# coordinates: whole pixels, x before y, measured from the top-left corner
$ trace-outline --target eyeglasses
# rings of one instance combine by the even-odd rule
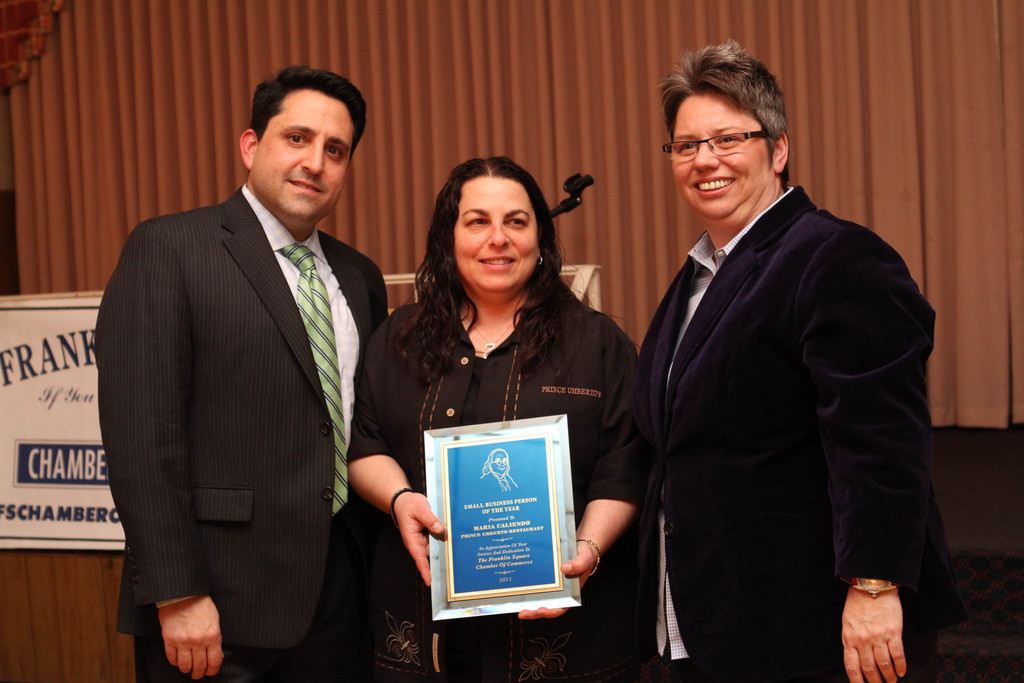
[[[672,161],[687,161],[695,158],[702,143],[706,143],[715,156],[727,156],[739,152],[742,145],[750,138],[768,138],[768,132],[760,131],[724,134],[701,140],[680,140],[667,143],[662,146],[662,150],[671,156]]]

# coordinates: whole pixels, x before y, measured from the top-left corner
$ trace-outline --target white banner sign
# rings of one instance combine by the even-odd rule
[[[99,293],[29,297],[0,297],[0,418],[0,548],[41,548],[119,550],[123,548],[123,531],[108,488],[107,467],[98,419],[94,331],[100,297]]]

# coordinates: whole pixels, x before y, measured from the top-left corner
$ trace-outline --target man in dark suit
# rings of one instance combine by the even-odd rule
[[[665,145],[679,192],[706,230],[658,308],[640,352],[633,410],[639,425],[658,453],[641,522],[642,578],[637,626],[643,647],[671,660],[684,681],[857,681],[936,680],[936,630],[966,618],[930,482],[931,427],[925,385],[925,362],[931,350],[934,315],[898,254],[871,231],[818,210],[800,187],[787,188],[788,137],[781,90],[768,70],[733,41],[687,54],[662,86],[664,116],[672,141]]]
[[[110,485],[127,536],[118,628],[135,635],[138,680],[170,681],[215,676],[215,680],[370,680],[370,649],[366,627],[363,554],[365,503],[346,491],[345,447],[355,377],[367,338],[386,315],[386,294],[380,270],[364,255],[315,228],[335,208],[365,123],[365,103],[357,88],[337,73],[292,66],[256,87],[250,128],[240,136],[241,157],[249,173],[245,186],[223,204],[145,221],[131,232],[103,298],[97,322],[100,421],[109,464]],[[321,382],[320,343],[312,343],[301,308],[303,274],[287,255],[297,244],[309,249],[325,293],[323,339],[333,338],[334,385]]]

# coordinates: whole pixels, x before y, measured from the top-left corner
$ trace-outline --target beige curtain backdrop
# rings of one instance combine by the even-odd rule
[[[369,122],[346,193],[325,229],[373,257],[385,272],[412,272],[420,260],[433,198],[452,166],[472,156],[508,154],[534,172],[552,205],[562,198],[561,182],[572,173],[591,173],[596,180],[579,209],[556,220],[568,261],[601,265],[603,306],[638,343],[665,289],[700,233],[672,184],[669,165],[657,146],[666,140],[656,86],[684,50],[735,37],[781,78],[789,109],[792,182],[804,186],[820,207],[873,228],[899,250],[938,313],[936,347],[929,369],[934,424],[997,427],[1024,420],[1024,59],[1024,9],[1018,0],[284,0],[69,0],[32,78],[11,90],[18,212],[18,258],[22,293],[103,289],[129,229],[146,217],[224,200],[245,180],[237,145],[254,85],[287,63],[304,63],[344,73],[360,86],[369,103]]]

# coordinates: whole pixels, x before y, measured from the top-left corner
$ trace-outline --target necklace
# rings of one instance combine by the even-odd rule
[[[514,319],[508,323],[508,324],[494,339],[494,341],[489,341],[484,337],[481,331],[477,328],[475,330],[480,338],[484,341],[484,350],[481,354],[482,358],[486,359],[491,351],[495,348],[496,344],[503,339],[505,335],[512,326]]]

